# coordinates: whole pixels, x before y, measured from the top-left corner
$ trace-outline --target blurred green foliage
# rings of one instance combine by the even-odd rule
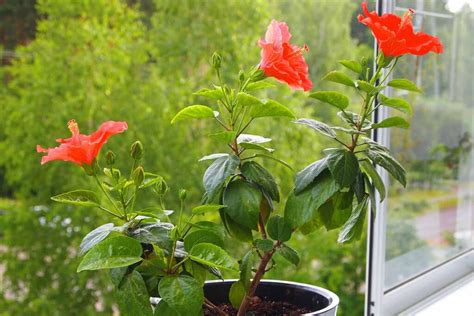
[[[316,90],[331,87],[319,80],[328,70],[334,68],[338,59],[358,58],[371,53],[371,49],[351,37],[351,25],[357,8],[353,1],[229,0],[225,1],[169,0],[143,1],[95,0],[66,1],[58,0],[39,0],[36,7],[38,17],[35,38],[27,45],[18,45],[11,63],[0,68],[0,77],[5,83],[0,89],[0,152],[1,191],[20,201],[11,205],[0,205],[7,210],[0,218],[0,262],[4,262],[6,270],[0,284],[0,309],[4,315],[83,315],[99,313],[95,306],[110,314],[112,304],[106,275],[98,273],[75,273],[77,262],[75,250],[86,231],[105,223],[107,217],[90,211],[51,206],[49,196],[90,184],[81,169],[66,163],[39,164],[40,157],[35,152],[36,144],[53,147],[55,138],[68,136],[67,121],[75,117],[84,133],[90,133],[104,120],[127,120],[130,129],[123,135],[112,138],[106,147],[124,157],[128,154],[128,145],[138,138],[145,145],[145,167],[164,176],[173,189],[187,188],[190,203],[197,206],[203,191],[201,178],[206,165],[196,162],[202,155],[220,151],[215,144],[202,136],[213,131],[198,121],[191,126],[171,126],[169,122],[177,110],[201,100],[190,93],[210,83],[213,74],[208,60],[214,50],[223,56],[223,65],[226,76],[235,76],[240,68],[248,69],[259,62],[260,56],[257,40],[262,37],[271,18],[283,20],[289,24],[295,43],[309,45],[311,51],[306,55]],[[365,261],[365,241],[343,247],[336,244],[336,235],[322,231],[308,236],[299,236],[293,246],[305,255],[298,272],[282,263],[268,277],[307,282],[329,288],[341,297],[341,315],[362,314]],[[256,127],[252,132],[266,136],[271,132],[279,150],[275,155],[287,161],[297,170],[318,158],[326,141],[306,129],[297,127],[287,120],[279,119]],[[309,99],[303,92],[293,92],[281,85],[268,95],[293,108],[299,116],[309,116],[330,122],[335,120],[335,111]],[[279,165],[265,162],[267,168],[278,176],[284,200],[293,184],[293,173]],[[178,203],[177,195],[170,203]]]

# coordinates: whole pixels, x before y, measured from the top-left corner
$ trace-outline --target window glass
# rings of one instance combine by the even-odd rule
[[[408,93],[401,90],[393,90],[392,95],[406,99],[413,105],[414,114],[411,120],[411,130],[391,131],[390,145],[396,157],[407,168],[409,185],[404,189],[390,179],[386,233],[385,274],[385,290],[389,289],[442,263],[472,248],[474,219],[473,212],[474,200],[473,135],[474,131],[472,85],[473,80],[472,61],[474,43],[472,33],[474,4],[466,0],[449,1],[409,0],[396,2],[395,14],[401,15],[410,7],[416,12],[412,20],[416,30],[438,36],[446,48],[442,55],[431,54],[421,57],[411,56],[400,60],[400,65],[393,77],[407,77],[424,90],[422,94]],[[394,112],[390,115],[401,115]]]

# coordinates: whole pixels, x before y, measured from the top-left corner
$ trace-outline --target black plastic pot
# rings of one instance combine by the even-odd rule
[[[257,296],[264,300],[288,302],[300,308],[306,308],[313,312],[304,314],[305,315],[332,316],[336,316],[339,299],[337,295],[325,289],[307,284],[293,282],[274,280],[262,280],[256,291]],[[204,287],[205,297],[217,305],[229,302],[228,295],[231,285],[237,280],[227,280],[223,281],[217,280],[215,281],[207,281]]]

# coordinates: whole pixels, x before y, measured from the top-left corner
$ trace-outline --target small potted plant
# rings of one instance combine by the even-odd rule
[[[336,315],[338,296],[329,291],[312,285],[263,279],[266,272],[273,267],[273,257],[277,253],[297,267],[300,261],[297,252],[286,244],[297,231],[308,233],[325,226],[327,230],[340,229],[338,241],[342,244],[356,240],[361,236],[366,215],[370,207],[373,212],[377,197],[383,200],[386,194],[385,187],[375,167],[380,166],[405,187],[406,183],[405,171],[387,149],[370,138],[371,133],[378,128],[409,128],[408,120],[400,116],[392,116],[379,122],[372,122],[372,114],[378,107],[388,107],[408,115],[412,114],[411,105],[403,99],[387,97],[381,93],[387,86],[419,93],[419,88],[408,79],[390,79],[399,58],[404,54],[424,55],[431,51],[441,53],[444,48],[436,37],[412,31],[411,10],[401,18],[392,14],[379,15],[369,11],[363,2],[363,14],[358,20],[371,29],[378,42],[377,67],[372,71],[365,61],[344,60],[339,63],[352,72],[354,76],[338,71],[331,72],[322,79],[350,87],[362,98],[358,113],[348,111],[350,99],[337,91],[316,91],[308,96],[337,108],[343,126],[333,126],[308,118],[297,119],[291,109],[276,101],[257,97],[254,92],[274,86],[265,78],[273,77],[295,89],[310,90],[312,86],[303,54],[307,47],[300,48],[290,43],[290,34],[286,23],[272,21],[264,38],[258,42],[262,50],[260,63],[247,72],[240,72],[235,87],[230,86],[222,80],[223,59],[215,53],[211,60],[219,82],[211,88],[198,90],[194,95],[209,98],[213,105],[191,105],[178,112],[172,120],[172,124],[192,119],[207,119],[221,126],[223,131],[209,136],[222,142],[222,147],[229,150],[205,155],[200,161],[211,162],[203,177],[205,192],[201,204],[185,212],[186,190],[178,191],[180,202],[177,221],[172,223],[169,218],[173,211],[166,208],[164,196],[169,192],[165,180],[157,174],[146,172],[141,164],[144,151],[140,142],[135,142],[130,148],[131,170],[125,174],[114,167],[115,155],[109,151],[102,160],[97,155],[108,138],[127,129],[126,122],[107,122],[91,135],[80,135],[77,122],[68,123],[73,135],[70,139],[59,139],[60,147],[45,149],[38,145],[38,151],[47,153],[41,163],[53,160],[66,160],[78,164],[95,180],[104,198],[91,191],[78,190],[52,197],[57,202],[98,207],[115,218],[115,222],[101,225],[86,236],[81,244],[81,251],[84,255],[77,271],[109,269],[123,314],[134,315],[245,315],[249,312],[256,315]],[[324,149],[325,157],[312,163],[296,174],[294,188],[282,202],[277,181],[261,162],[268,159],[288,165],[273,155],[274,150],[268,147],[271,138],[245,133],[253,123],[273,117],[287,117],[333,140],[337,147]],[[138,210],[135,203],[141,190],[153,189],[160,203]],[[243,258],[235,258],[224,249],[224,233],[248,249]],[[219,212],[222,224],[194,219],[199,215],[208,212]],[[238,280],[222,280],[222,270],[234,272]],[[219,280],[206,281],[210,275]],[[99,167],[104,161],[106,168]]]

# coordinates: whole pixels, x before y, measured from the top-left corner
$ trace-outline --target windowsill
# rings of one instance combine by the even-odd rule
[[[450,285],[426,299],[398,315],[403,316],[410,316],[414,315],[419,316],[454,315],[464,315],[468,311],[474,309],[474,303],[472,299],[474,296],[474,279],[473,274],[471,274],[461,279]]]

